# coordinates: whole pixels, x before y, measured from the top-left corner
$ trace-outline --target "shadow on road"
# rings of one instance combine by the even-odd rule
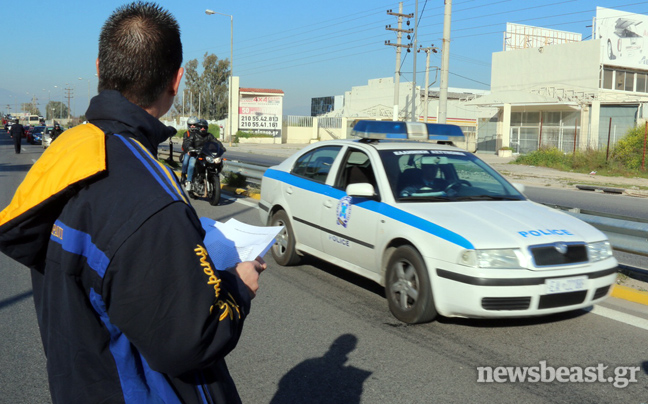
[[[0,172],[27,172],[32,166],[32,164],[12,164],[0,163]]]
[[[14,296],[4,300],[0,301],[0,310],[4,309],[6,307],[10,306],[26,299],[29,299],[33,297],[33,291],[30,290],[30,291]]]
[[[272,399],[270,404],[282,404],[305,403],[313,404],[322,403],[342,403],[349,404],[360,403],[364,381],[373,373],[362,369],[351,366],[345,366],[349,353],[355,350],[358,339],[354,335],[344,334],[337,338],[331,345],[328,351],[323,357],[308,359],[299,364],[289,371],[279,382],[279,389]]]

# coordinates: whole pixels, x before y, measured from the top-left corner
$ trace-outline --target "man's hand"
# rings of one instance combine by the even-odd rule
[[[257,257],[254,261],[246,261],[238,263],[233,269],[235,272],[245,284],[248,288],[253,299],[255,297],[259,286],[258,284],[259,274],[267,268],[267,265],[261,257]]]

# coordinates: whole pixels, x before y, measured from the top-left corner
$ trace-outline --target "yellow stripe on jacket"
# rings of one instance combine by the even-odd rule
[[[106,170],[105,134],[102,130],[91,124],[83,124],[66,131],[60,135],[34,164],[23,181],[18,188],[10,204],[0,214],[0,226],[21,215],[70,186],[93,175]]]

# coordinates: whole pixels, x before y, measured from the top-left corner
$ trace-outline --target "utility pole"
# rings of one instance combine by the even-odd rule
[[[438,122],[445,124],[447,116],[447,106],[448,84],[449,62],[450,33],[452,0],[445,0],[444,19],[442,54],[441,74],[440,81],[439,113]]]
[[[68,126],[69,124],[70,116],[71,112],[70,105],[70,101],[73,97],[74,98],[72,93],[73,89],[68,87],[69,88],[65,88],[65,91],[67,91],[67,95],[65,97],[67,98],[68,110]]]
[[[428,119],[428,99],[429,77],[430,53],[437,53],[438,49],[432,43],[432,46],[428,48],[424,48],[421,46],[416,52],[423,51],[426,53],[426,70],[425,83],[424,114],[424,122],[427,123]]]
[[[417,54],[415,51],[413,54],[413,70],[412,93],[412,113],[411,120],[418,123],[418,118],[416,115],[416,102],[420,97],[420,93],[417,98],[416,91],[416,74],[417,64],[416,62],[417,58]],[[414,29],[413,48],[416,49],[417,47],[417,37],[418,15],[418,0],[416,0],[415,12],[414,19]]]
[[[389,40],[385,41],[385,45],[396,46],[396,61],[395,76],[393,117],[393,121],[399,121],[399,98],[400,76],[401,54],[401,48],[404,47],[409,50],[411,48],[411,44],[403,45],[401,44],[402,34],[407,32],[409,40],[413,29],[402,30],[402,26],[403,18],[407,18],[407,26],[411,25],[409,19],[413,17],[413,14],[403,14],[403,3],[399,2],[399,13],[393,13],[391,9],[387,10],[387,14],[399,17],[398,18],[398,28],[394,29],[389,25],[385,26],[387,30],[395,31],[397,34],[397,44],[392,44]]]

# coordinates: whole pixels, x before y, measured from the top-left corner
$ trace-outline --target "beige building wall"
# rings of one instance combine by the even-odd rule
[[[494,93],[502,91],[519,90],[527,91],[533,90],[562,98],[581,98],[588,94],[597,94],[599,90],[600,48],[600,40],[589,41],[549,46],[494,53],[492,57],[491,92]]]

